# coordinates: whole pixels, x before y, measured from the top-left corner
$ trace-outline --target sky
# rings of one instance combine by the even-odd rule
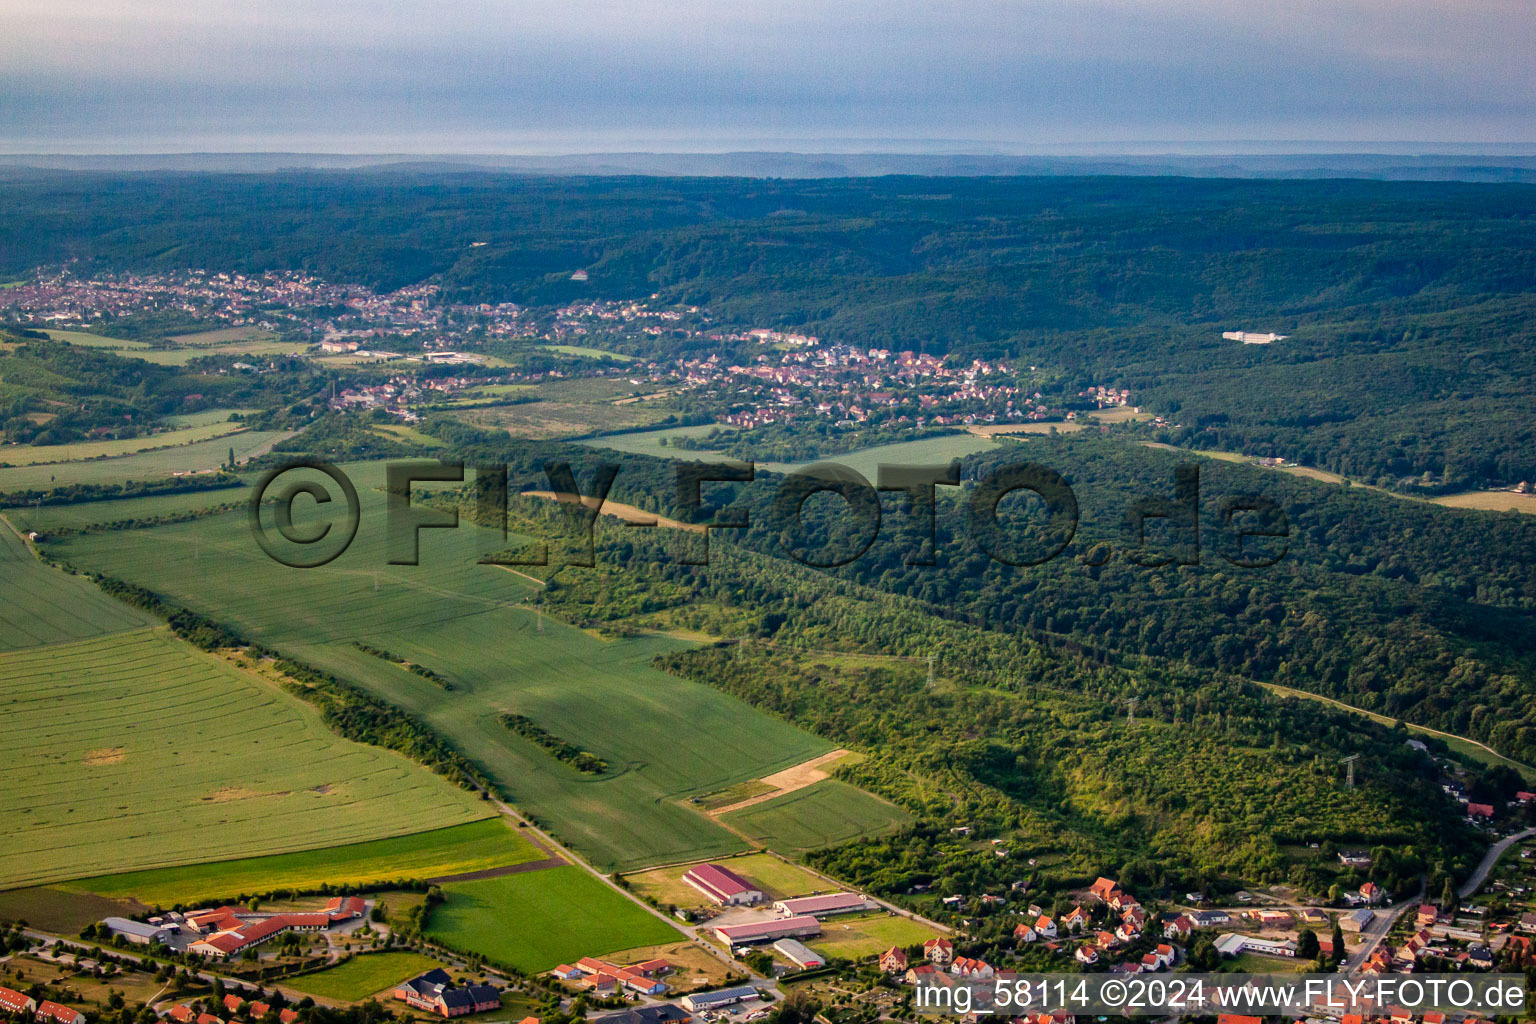
[[[588,0],[377,2],[344,0],[0,0],[0,153],[252,152],[549,154],[628,151],[695,152],[754,150],[998,153],[1153,151],[1205,146],[1240,152],[1322,142],[1366,151],[1379,144],[1536,144],[1536,0],[953,0],[919,3],[781,0]]]

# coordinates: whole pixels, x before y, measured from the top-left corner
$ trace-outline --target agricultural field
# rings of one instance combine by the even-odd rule
[[[1523,494],[1506,490],[1482,491],[1446,495],[1430,499],[1432,503],[1446,507],[1471,509],[1487,511],[1514,511],[1530,514],[1536,514],[1536,494]]]
[[[225,464],[232,447],[237,463],[267,452],[279,441],[291,436],[291,432],[247,430],[237,434],[117,457],[55,464],[0,468],[0,493],[71,485],[117,483],[132,480],[160,480],[179,474],[215,470]]]
[[[65,463],[83,460],[113,458],[140,452],[181,446],[242,432],[245,428],[238,423],[227,422],[227,412],[223,420],[190,425],[133,438],[77,442],[60,445],[0,445],[0,463],[12,466],[27,466],[52,463]]]
[[[76,934],[87,925],[108,916],[126,916],[140,909],[136,903],[105,898],[89,893],[73,891],[59,886],[22,888],[0,891],[0,921],[26,921],[31,927],[59,934]]]
[[[628,355],[598,348],[559,344],[547,344],[538,346],[538,348],[560,354],[593,359],[611,359],[616,361],[625,362],[633,361],[635,357]]]
[[[678,941],[679,931],[578,867],[565,866],[478,881],[444,884],[445,902],[433,910],[426,929],[430,937],[454,949],[471,951],[529,973],[547,970],[560,963],[634,947]]]
[[[993,450],[999,442],[967,433],[953,434],[874,446],[839,455],[832,455],[810,462],[790,463],[768,462],[758,463],[759,468],[773,472],[788,473],[819,463],[833,462],[856,471],[873,484],[877,479],[880,463],[909,466],[946,465],[953,459],[960,459],[980,452]]]
[[[609,642],[536,613],[524,604],[540,585],[498,567],[475,564],[480,554],[502,548],[500,533],[472,528],[422,531],[420,566],[387,565],[379,464],[351,464],[363,512],[357,539],[342,557],[319,569],[293,570],[269,560],[253,542],[243,508],[195,520],[122,533],[71,535],[47,546],[58,557],[138,583],[376,694],[427,723],[485,769],[505,797],[604,869],[628,869],[743,851],[744,841],[683,802],[805,761],[831,749],[828,743],[710,688],[651,669],[651,659],[686,642],[654,635]],[[608,761],[611,771],[584,775],[499,723],[500,714],[526,714],[547,731]],[[355,648],[356,641],[386,650],[449,679],[453,690]]]
[[[809,944],[824,956],[857,959],[874,956],[893,946],[906,946],[919,944],[938,935],[933,929],[903,916],[881,912],[849,917],[831,917],[824,922],[822,935]]]
[[[704,439],[710,437],[712,432],[717,433],[719,442],[726,443],[734,430],[713,424],[704,424],[599,436],[582,442],[588,446],[626,453],[713,462],[727,457],[711,451],[671,448],[671,441],[676,438]]]
[[[754,884],[771,899],[809,895],[828,890],[831,884],[806,870],[766,852],[715,860]],[[693,865],[674,865],[627,875],[625,880],[637,894],[654,899],[662,905],[671,904],[681,907],[694,907],[706,905],[707,899],[681,878]]]
[[[809,463],[757,462],[757,467],[764,471],[787,473],[821,462],[833,462],[854,469],[872,483],[876,482],[879,464],[916,465],[945,465],[951,460],[993,449],[997,443],[990,438],[967,433],[948,435],[875,446],[840,455],[832,455]],[[585,440],[582,444],[626,453],[684,460],[712,462],[729,458],[718,452],[670,447],[659,442],[676,437],[707,438],[711,431],[720,431],[722,445],[729,440],[729,430],[715,425],[700,425],[602,436]]]
[[[418,953],[392,951],[357,956],[345,963],[294,979],[288,984],[294,989],[314,996],[341,1001],[358,1001],[381,992],[426,971],[445,966],[440,961]]]
[[[142,341],[116,338],[85,331],[67,330],[45,330],[44,333],[52,340],[79,346],[115,350],[130,350],[148,348],[150,343]]]
[[[541,860],[544,854],[498,816],[460,825],[358,843],[302,851],[76,879],[62,887],[110,898],[131,899],[148,906],[222,898],[285,889],[313,889],[324,883],[361,887],[403,879],[427,879]],[[404,909],[404,896],[390,904],[395,910]]]
[[[837,779],[827,779],[783,796],[739,810],[721,814],[721,820],[763,846],[788,855],[842,843],[859,837],[887,833],[908,824],[911,819],[906,810]]]
[[[146,613],[109,597],[90,581],[60,571],[37,560],[7,518],[0,515],[0,653],[148,627],[157,621]],[[0,679],[10,677],[0,670]]]
[[[8,681],[0,703],[8,723],[0,747],[0,810],[8,824],[0,840],[0,888],[48,884],[107,870],[162,867],[187,861],[331,846],[471,821],[487,814],[485,804],[392,752],[343,740],[324,726],[315,710],[265,682],[175,638],[161,627],[0,654],[0,677]]]
[[[664,418],[672,409],[666,401],[633,401],[635,388],[627,383],[601,379],[574,378],[539,384],[537,391],[538,402],[461,410],[455,414],[461,420],[481,427],[506,429],[513,437],[537,439],[585,436],[590,434],[644,427]]]

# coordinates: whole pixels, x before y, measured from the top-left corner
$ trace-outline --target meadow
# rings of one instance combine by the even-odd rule
[[[45,330],[44,333],[52,340],[85,347],[121,350],[141,349],[150,347],[148,342],[117,338],[91,332],[72,330]]]
[[[30,648],[147,627],[157,622],[152,616],[106,595],[91,581],[60,571],[37,560],[6,517],[0,517],[0,652]]]
[[[905,917],[888,913],[877,913],[850,917],[831,917],[824,922],[822,935],[810,944],[825,956],[855,959],[874,956],[894,946],[904,947],[922,943],[938,934],[933,929]]]
[[[757,469],[787,474],[817,463],[836,463],[856,470],[872,484],[877,481],[878,468],[881,463],[896,465],[947,465],[949,461],[994,449],[997,443],[990,438],[966,433],[947,435],[874,446],[809,462],[756,462]],[[720,430],[723,444],[729,437],[730,431],[712,424],[608,435],[587,439],[583,444],[625,453],[683,460],[714,462],[729,458],[718,452],[704,450],[698,451],[662,445],[660,440],[681,437],[698,439],[707,438],[711,431]]]
[[[595,359],[611,359],[616,361],[625,362],[633,361],[635,357],[630,355],[597,348],[558,344],[546,344],[537,347],[544,350],[572,356]]]
[[[584,956],[598,956],[618,950],[678,941],[679,931],[579,868],[571,865],[492,879],[443,885],[446,901],[431,912],[426,931],[430,937],[454,949],[471,951],[526,972],[543,971]]]
[[[162,627],[0,654],[0,677],[8,681],[0,701],[8,726],[0,743],[0,812],[8,824],[0,838],[0,888],[39,885],[100,872],[331,846],[471,821],[488,814],[484,803],[392,752],[343,740],[325,726],[314,709],[256,678],[173,637]]]
[[[861,836],[876,835],[895,830],[911,822],[910,815],[901,808],[837,779],[826,779],[778,798],[721,815],[721,820],[759,844],[786,854],[797,853],[839,844]]]
[[[418,953],[392,951],[361,955],[336,966],[291,980],[290,985],[298,991],[319,997],[343,1001],[356,1001],[381,992],[415,976],[443,965],[435,959]]]
[[[318,849],[81,878],[63,884],[61,888],[117,899],[131,899],[148,906],[231,898],[241,895],[289,889],[299,891],[313,890],[324,884],[364,887],[401,880],[436,878],[539,860],[545,855],[498,816],[458,825],[387,838]]]
[[[70,462],[0,468],[0,493],[78,484],[103,484],[137,480],[160,480],[179,474],[217,470],[227,462],[231,448],[238,462],[265,453],[292,432],[247,430],[236,434],[116,457]]]
[[[543,439],[582,436],[610,431],[644,427],[664,418],[672,408],[663,400],[633,401],[635,388],[626,381],[586,378],[574,378],[542,383],[537,388],[538,402],[468,409],[456,414],[459,419],[483,427],[505,429],[514,437]]]
[[[144,530],[65,537],[47,547],[61,558],[149,587],[267,644],[377,694],[428,724],[481,766],[507,799],[606,870],[735,853],[746,847],[739,837],[679,802],[788,767],[831,749],[827,743],[710,688],[650,668],[654,656],[686,645],[682,640],[651,636],[609,641],[535,613],[526,603],[539,585],[498,567],[475,564],[481,553],[501,548],[500,534],[473,528],[422,531],[420,566],[387,565],[379,465],[348,465],[362,500],[363,522],[349,551],[317,570],[291,570],[268,559],[253,542],[243,509]],[[583,775],[499,723],[501,713],[525,714],[553,734],[603,758],[614,770],[601,776]],[[355,648],[354,641],[385,649],[452,681],[452,690]]]

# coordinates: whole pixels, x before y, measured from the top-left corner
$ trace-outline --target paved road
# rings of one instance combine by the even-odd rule
[[[1346,960],[1347,973],[1352,974],[1358,973],[1359,969],[1381,944],[1396,922],[1408,911],[1415,910],[1422,902],[1426,894],[1424,881],[1421,877],[1421,885],[1416,895],[1403,900],[1388,913],[1378,911],[1370,924],[1361,933],[1365,940],[1364,944]]]
[[[1475,893],[1481,886],[1496,863],[1508,849],[1517,843],[1536,834],[1536,828],[1529,828],[1503,839],[1490,848],[1477,868],[1458,892],[1458,896],[1463,899]]]

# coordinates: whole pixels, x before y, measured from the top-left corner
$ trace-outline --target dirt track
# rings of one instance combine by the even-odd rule
[[[761,781],[776,787],[771,791],[710,811],[711,817],[741,809],[779,797],[806,787],[829,777],[829,773],[821,767],[848,755],[849,751],[840,748],[763,778]]]

